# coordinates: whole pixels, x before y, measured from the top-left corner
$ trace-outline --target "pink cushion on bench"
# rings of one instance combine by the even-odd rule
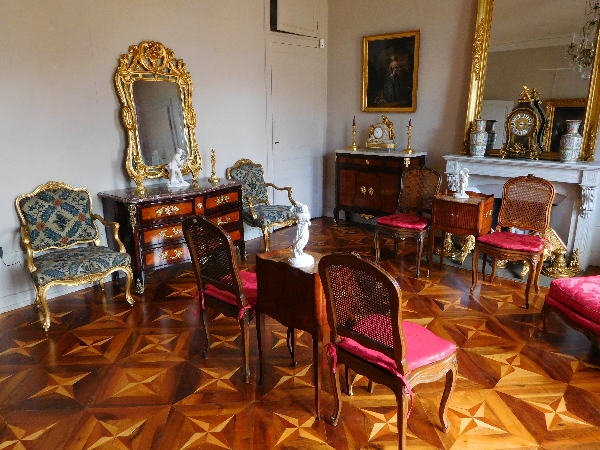
[[[555,279],[551,282],[548,296],[556,302],[563,304],[576,312],[582,316],[600,325],[600,275],[596,276]]]
[[[562,303],[558,302],[548,295],[545,298],[546,304],[560,311],[575,323],[582,327],[595,333],[600,336],[600,324],[591,320],[588,318],[583,316],[569,307]]]
[[[543,239],[537,236],[530,234],[520,234],[508,232],[496,232],[484,235],[477,238],[477,242],[508,250],[523,251],[531,252],[533,253],[541,251],[543,247]]]
[[[247,301],[250,306],[255,306],[257,299],[257,280],[256,273],[244,271],[240,271],[239,273],[243,288]],[[224,302],[237,306],[239,306],[237,297],[228,291],[219,289],[212,285],[207,285],[204,294],[218,299]]]
[[[456,345],[438,336],[420,325],[404,320],[402,324],[406,347],[406,360],[410,371],[431,363],[442,360],[456,351]],[[375,364],[393,373],[398,373],[396,364],[394,360],[382,353],[363,346],[352,339],[343,337],[339,345],[347,351]],[[375,337],[375,330],[381,330],[382,336],[376,339],[384,343],[392,341],[392,330],[391,319],[387,316],[375,314],[356,322],[354,330],[372,339]]]
[[[415,215],[399,213],[395,214],[381,217],[377,219],[377,223],[381,225],[399,228],[404,228],[417,230],[421,230],[425,228],[429,223],[431,219]]]

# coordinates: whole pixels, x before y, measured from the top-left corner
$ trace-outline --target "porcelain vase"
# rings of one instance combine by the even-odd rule
[[[496,120],[486,120],[486,127],[485,129],[488,134],[487,141],[487,145],[486,149],[489,150],[493,150],[496,143],[497,133],[495,130]]]
[[[486,149],[488,140],[488,134],[485,129],[486,125],[486,120],[480,119],[474,119],[473,124],[472,131],[470,132],[469,141],[469,145],[470,155],[474,157],[484,157]]]
[[[559,151],[560,161],[566,163],[574,163],[579,159],[582,143],[582,137],[578,130],[582,120],[567,120],[567,132],[561,137]]]

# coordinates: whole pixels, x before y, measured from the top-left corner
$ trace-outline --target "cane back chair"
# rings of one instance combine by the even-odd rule
[[[393,391],[397,399],[398,418],[399,448],[405,449],[407,420],[412,406],[412,388],[421,383],[436,381],[445,376],[446,382],[440,405],[439,418],[443,430],[448,432],[447,405],[455,385],[457,374],[457,349],[455,344],[440,337],[420,325],[402,320],[401,295],[398,283],[380,267],[353,254],[332,253],[321,258],[318,268],[326,299],[328,322],[331,330],[330,341],[326,346],[335,406],[334,413],[329,420],[336,426],[342,409],[337,365],[342,364],[372,381],[385,385]]]
[[[226,179],[241,181],[243,184],[242,188],[243,202],[243,221],[253,227],[258,227],[262,230],[265,248],[266,252],[270,251],[270,237],[271,229],[276,226],[283,227],[295,224],[297,220],[294,209],[297,205],[292,196],[292,187],[280,187],[264,181],[264,171],[262,165],[255,163],[248,159],[240,159],[231,167],[226,169]],[[291,205],[270,205],[267,187],[286,192]]]
[[[207,357],[210,344],[210,337],[206,307],[210,307],[214,311],[237,319],[242,331],[242,338],[244,369],[244,382],[248,384],[250,375],[249,364],[249,324],[254,315],[253,310],[257,297],[257,289],[256,274],[245,271],[239,271],[237,249],[226,231],[203,216],[187,217],[182,224],[184,236],[189,249],[198,285],[198,294],[201,300],[201,312],[206,338],[206,347],[203,351],[204,357]]]
[[[379,263],[380,253],[380,245],[379,240],[381,236],[391,236],[394,241],[394,259],[397,255],[398,245],[398,239],[413,238],[417,241],[416,270],[417,279],[420,274],[420,262],[422,255],[424,239],[428,235],[433,198],[440,191],[441,181],[441,175],[433,169],[425,167],[414,167],[403,172],[397,210],[395,214],[378,218],[374,235],[375,249],[375,261]]]
[[[532,281],[534,282],[535,292],[539,293],[539,279],[543,263],[543,256],[547,230],[549,226],[551,209],[555,194],[555,189],[552,183],[542,178],[531,175],[516,177],[508,180],[504,185],[501,205],[495,232],[478,237],[475,242],[475,246],[472,257],[472,279],[471,294],[478,283],[478,262],[479,254],[483,252],[482,279],[485,279],[485,272],[488,254],[492,257],[491,283],[495,279],[497,260],[518,261],[523,261],[530,266],[525,291],[525,307],[529,309],[529,294]],[[514,229],[526,231],[530,234],[514,233]]]
[[[126,274],[125,296],[128,303],[133,306],[134,301],[130,294],[132,279],[131,260],[118,236],[119,223],[107,222],[100,216],[92,212],[92,201],[89,191],[83,188],[74,188],[64,183],[51,181],[37,187],[33,192],[17,197],[15,203],[20,222],[21,241],[27,253],[27,267],[30,273],[36,294],[36,304],[42,311],[42,325],[45,331],[49,330],[51,318],[46,296],[49,288],[56,285],[78,285],[96,282],[104,289],[104,280],[109,274],[121,270]],[[115,241],[119,247],[118,251],[100,245],[99,233],[95,219],[112,230]]]

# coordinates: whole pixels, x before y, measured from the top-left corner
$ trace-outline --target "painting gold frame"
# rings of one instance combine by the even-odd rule
[[[492,18],[493,4],[494,0],[478,0],[478,8],[476,18],[475,34],[472,49],[472,62],[468,101],[463,143],[460,154],[469,154],[469,134],[471,130],[471,125],[474,119],[480,118],[483,96]],[[600,73],[600,59],[597,51],[592,68],[584,121],[582,150],[580,156],[580,161],[593,162],[595,153],[600,112]],[[540,154],[540,159],[553,159],[551,152],[544,152]],[[596,48],[598,48],[600,37],[599,33],[596,42]]]
[[[389,34],[385,34],[363,37],[363,66],[362,89],[362,112],[416,112],[417,105],[418,73],[420,32],[416,30]]]
[[[587,99],[583,98],[577,99],[548,99],[546,102],[546,115],[548,124],[544,138],[544,147],[550,154],[550,159],[559,159],[559,150],[560,138],[566,131],[566,120],[581,120],[583,125],[587,103]]]
[[[182,113],[184,125],[183,129],[187,158],[181,168],[182,175],[191,173],[195,184],[202,166],[202,161],[195,138],[196,115],[192,105],[192,97],[193,87],[190,73],[186,69],[184,61],[175,57],[173,51],[159,42],[151,41],[144,41],[137,45],[129,46],[129,53],[121,55],[115,77],[116,90],[122,105],[121,114],[122,121],[126,129],[128,142],[126,161],[126,170],[137,185],[136,193],[144,194],[145,190],[143,183],[145,179],[168,178],[168,172],[165,164],[151,165],[143,159],[133,86],[135,82],[172,82],[177,84],[179,94],[181,98]]]

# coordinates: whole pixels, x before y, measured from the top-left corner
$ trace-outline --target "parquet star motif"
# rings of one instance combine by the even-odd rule
[[[136,353],[152,353],[156,352],[173,353],[175,345],[176,345],[180,335],[174,334],[162,334],[160,335],[145,335],[143,338],[143,346],[136,351]]]
[[[113,323],[121,325],[125,324],[126,319],[130,316],[132,310],[128,309],[123,311],[117,312],[106,309],[103,309],[104,315],[93,321],[92,323],[99,324],[103,323],[108,324]]]
[[[459,427],[458,434],[461,435],[477,428],[482,428],[488,431],[488,432],[507,433],[508,431],[502,424],[500,420],[496,416],[491,408],[487,407],[486,402],[483,401],[468,408],[456,407],[450,408],[459,419]]]
[[[287,332],[273,331],[273,335],[277,336],[277,341],[272,347],[272,349],[279,348],[277,347],[287,346]],[[300,341],[300,337],[304,334],[304,331],[296,331],[296,335],[295,344],[296,347],[300,346],[301,347],[306,347],[308,346]]]
[[[56,313],[50,312],[50,318],[51,324],[55,324],[62,325],[62,318],[72,313],[72,311],[67,311],[60,313]]]
[[[172,289],[171,293],[167,294],[167,297],[195,297],[196,292],[198,291],[198,287],[196,283],[183,283],[179,284],[167,284]]]
[[[302,367],[287,367],[275,366],[275,368],[282,372],[286,374],[280,378],[275,387],[277,387],[285,383],[289,382],[293,384],[298,384],[308,386],[313,386],[313,376],[311,370],[312,364]]]
[[[138,431],[144,424],[145,420],[123,419],[115,420],[97,421],[84,447],[87,450],[102,448],[112,448],[125,450],[134,448],[132,445],[132,438],[135,437]]]
[[[389,433],[398,433],[397,418],[397,409],[393,408],[392,410],[386,413],[382,413],[366,409],[359,409],[374,422],[374,424],[368,439],[370,441]]]
[[[556,355],[564,358],[571,361],[570,364],[574,374],[575,373],[582,370],[593,369],[600,370],[600,366],[592,364],[588,362],[574,356],[566,354],[560,353],[555,353]]]
[[[197,448],[203,448],[199,444],[203,443],[215,445],[219,447],[229,449],[230,445],[225,437],[222,433],[228,423],[235,417],[232,415],[225,418],[221,416],[211,417],[210,416],[200,419],[189,417],[187,419],[193,430],[193,433],[180,449],[182,450],[198,446]]]
[[[26,356],[31,356],[31,349],[40,343],[45,341],[48,339],[42,339],[28,342],[14,339],[13,342],[16,345],[0,353],[0,356],[12,354],[17,353]]]
[[[69,377],[65,377],[54,374],[49,374],[48,385],[30,397],[34,398],[52,394],[61,395],[70,398],[74,398],[74,385],[81,380],[90,374],[90,372],[86,372],[78,375],[74,375]]]
[[[542,413],[543,413],[547,429],[550,431],[564,430],[566,425],[577,425],[589,427],[594,426],[579,418],[577,415],[568,410],[564,396],[561,396],[553,400],[542,402],[525,400],[525,402],[529,404]]]
[[[486,320],[472,320],[472,321],[457,323],[456,328],[460,330],[467,339],[470,340],[482,337],[488,337],[497,338],[497,336],[493,333],[488,330]]]
[[[240,348],[234,343],[241,335],[241,333],[237,333],[232,336],[224,336],[215,334],[211,334],[211,338],[212,342],[211,343],[210,348],[221,347],[236,349]]]
[[[325,444],[323,438],[313,427],[317,418],[313,415],[296,418],[286,415],[278,413],[274,413],[280,418],[280,423],[284,425],[285,429],[277,441],[276,446],[282,444],[283,442],[298,438],[302,438]]]
[[[126,368],[118,375],[116,381],[110,385],[110,390],[104,391],[104,398],[115,397],[159,397],[161,389],[167,375],[168,368],[146,367],[140,368]]]
[[[98,337],[86,337],[78,336],[79,342],[75,343],[71,349],[63,354],[63,356],[67,356],[76,354],[83,356],[99,356],[104,354],[105,349],[107,345],[113,338],[112,336],[104,337],[106,336]]]
[[[197,387],[194,393],[197,393],[209,387],[215,387],[228,390],[237,391],[237,389],[232,382],[231,378],[240,368],[238,367],[230,371],[223,372],[222,370],[200,368],[201,372],[205,375],[206,379]]]
[[[29,448],[36,441],[42,438],[44,434],[55,426],[55,423],[33,432],[28,432],[24,429],[13,425],[7,424],[5,433],[3,437],[4,441],[0,443],[0,449],[25,450]]]
[[[162,308],[159,309],[164,313],[161,315],[152,321],[154,322],[168,319],[182,322],[185,320],[183,319],[182,314],[190,308],[188,307],[178,311],[174,311],[170,309]]]

